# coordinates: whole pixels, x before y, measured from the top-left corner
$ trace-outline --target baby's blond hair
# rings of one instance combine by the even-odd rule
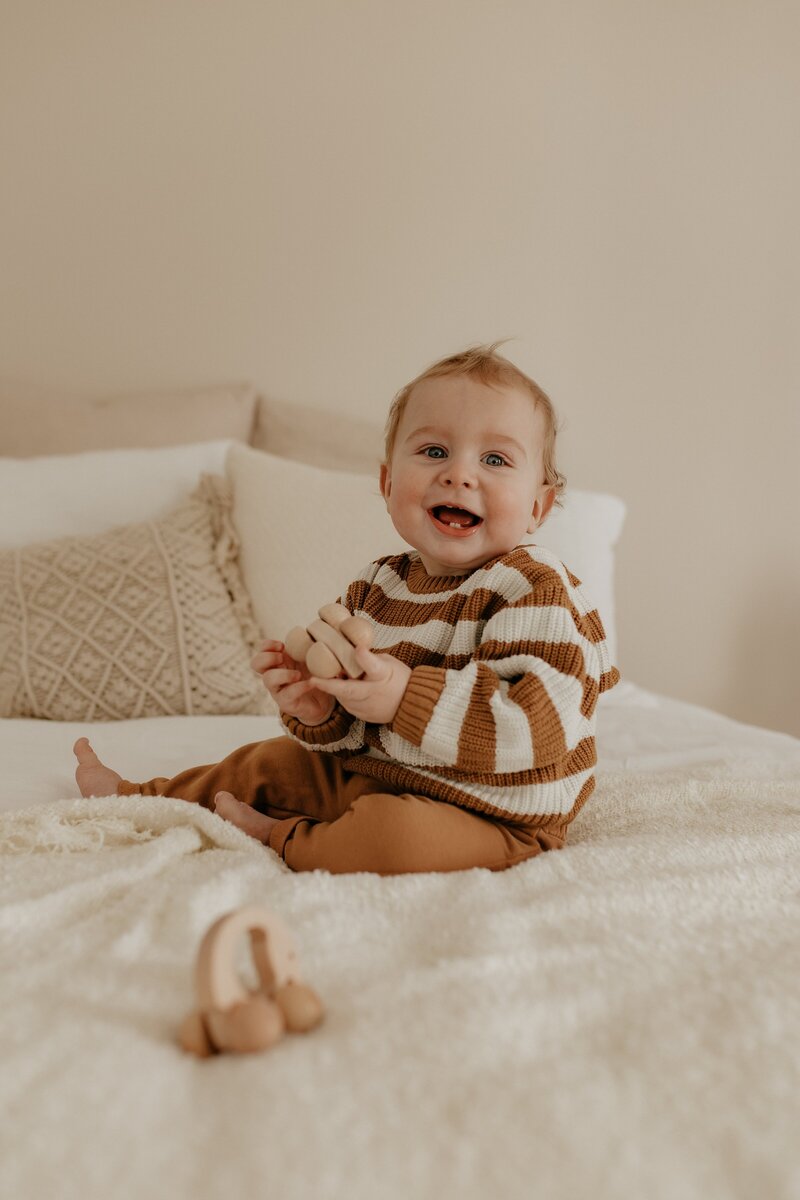
[[[430,366],[398,392],[391,403],[385,429],[385,462],[390,463],[398,428],[414,386],[427,379],[446,376],[470,376],[489,386],[517,387],[530,393],[537,409],[541,407],[545,425],[543,448],[544,483],[555,491],[555,504],[563,508],[560,497],[566,486],[566,477],[559,472],[555,464],[555,444],[558,431],[554,407],[548,395],[532,380],[507,359],[497,353],[498,349],[508,338],[488,345],[475,345],[461,352],[441,359]]]

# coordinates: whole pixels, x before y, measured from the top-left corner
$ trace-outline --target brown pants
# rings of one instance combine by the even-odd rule
[[[171,795],[213,809],[215,793],[224,789],[279,822],[271,829],[267,844],[295,871],[324,869],[332,873],[373,872],[384,875],[412,872],[450,871],[481,867],[499,871],[548,849],[560,847],[564,839],[548,831],[490,817],[448,803],[395,790],[383,782],[344,769],[336,755],[306,749],[286,736],[242,746],[219,763],[190,768],[171,779],[155,778],[146,783],[120,782],[117,794]]]

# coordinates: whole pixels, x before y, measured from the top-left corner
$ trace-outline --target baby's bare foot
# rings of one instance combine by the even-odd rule
[[[122,777],[100,761],[92,749],[87,738],[83,737],[77,740],[73,748],[78,761],[75,778],[83,797],[117,795],[117,786]]]
[[[278,820],[255,810],[250,806],[238,800],[229,792],[221,791],[215,795],[215,809],[216,813],[262,843],[266,844],[271,830]]]

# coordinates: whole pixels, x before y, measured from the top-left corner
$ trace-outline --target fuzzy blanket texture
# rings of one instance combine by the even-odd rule
[[[0,974],[2,997],[0,1108],[0,1193],[26,1200],[126,1200],[154,1194],[185,1200],[281,1196],[285,1200],[477,1200],[489,1197],[705,1199],[800,1196],[798,1033],[800,1029],[800,792],[796,783],[604,772],[568,846],[505,871],[393,877],[294,874],[275,856],[218,817],[181,801],[145,798],[65,800],[0,815]],[[289,1035],[264,1054],[196,1060],[178,1049],[176,1030],[193,1004],[192,970],[201,935],[220,914],[252,902],[278,913],[294,935],[304,976],[323,998],[327,1019],[310,1035]]]

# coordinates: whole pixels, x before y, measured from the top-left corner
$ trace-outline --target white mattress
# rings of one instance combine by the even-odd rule
[[[3,768],[0,790],[0,811],[75,796],[73,744],[79,735],[88,734],[99,757],[129,780],[144,780],[156,775],[171,775],[193,764],[217,761],[240,745],[281,734],[279,719],[252,716],[158,718],[89,724],[18,720],[0,721],[0,752]],[[623,680],[614,690],[600,698],[598,713],[598,770],[650,772],[684,770],[694,778],[792,779],[800,774],[800,740],[781,733],[739,723],[710,710],[667,698]]]

